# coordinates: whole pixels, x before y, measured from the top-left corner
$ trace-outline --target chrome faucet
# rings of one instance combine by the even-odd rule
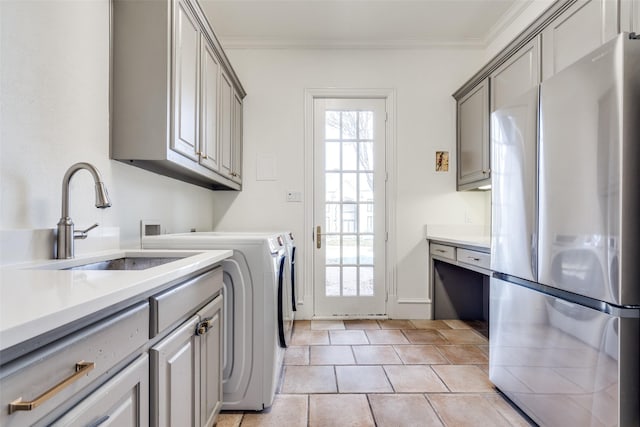
[[[57,259],[68,259],[74,257],[74,239],[86,239],[89,231],[98,226],[97,223],[84,230],[75,231],[73,222],[69,215],[69,184],[72,177],[76,172],[82,169],[86,169],[92,174],[95,184],[95,207],[104,209],[111,206],[111,202],[99,171],[93,165],[84,162],[80,162],[73,165],[68,169],[63,178],[62,187],[62,212],[61,217],[57,225]]]

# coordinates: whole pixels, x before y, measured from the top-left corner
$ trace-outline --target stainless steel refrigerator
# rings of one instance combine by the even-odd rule
[[[542,83],[540,87],[492,114],[492,275],[490,290],[490,380],[538,424],[546,426],[640,426],[640,41],[628,34],[621,35]]]

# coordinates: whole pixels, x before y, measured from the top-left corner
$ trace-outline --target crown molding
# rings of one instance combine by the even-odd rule
[[[220,39],[224,49],[408,49],[484,49],[487,43],[482,39],[473,39],[454,41],[428,40],[320,40],[310,39],[306,40],[298,39],[270,38],[251,38],[228,37]]]

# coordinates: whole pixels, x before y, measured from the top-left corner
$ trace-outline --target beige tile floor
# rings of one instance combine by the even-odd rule
[[[404,426],[448,426],[452,427],[481,426],[531,426],[529,422],[500,395],[488,379],[488,340],[480,333],[486,326],[479,322],[416,320],[340,320],[336,321],[296,321],[291,346],[287,349],[280,386],[272,407],[262,412],[222,412],[218,418],[217,427],[245,427],[250,426],[277,427]]]

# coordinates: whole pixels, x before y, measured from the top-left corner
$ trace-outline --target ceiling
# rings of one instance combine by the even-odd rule
[[[468,46],[483,47],[529,4],[534,0],[199,0],[224,47],[421,47],[430,46]]]

